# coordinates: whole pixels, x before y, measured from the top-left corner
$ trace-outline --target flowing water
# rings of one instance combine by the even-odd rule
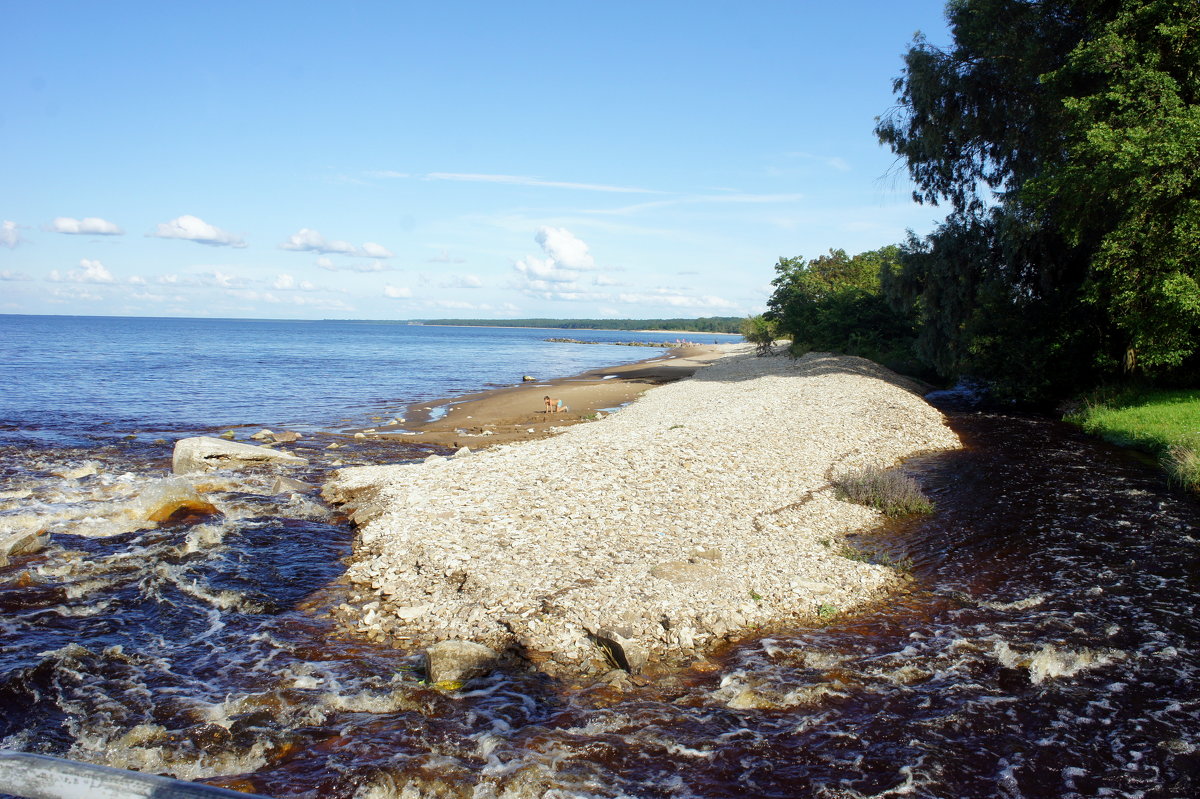
[[[735,644],[688,670],[623,684],[563,685],[531,672],[499,672],[451,692],[423,684],[418,655],[340,636],[322,612],[341,599],[337,581],[354,535],[347,523],[310,493],[279,488],[270,470],[215,475],[204,489],[213,509],[186,509],[152,524],[145,520],[161,502],[187,490],[168,477],[170,448],[158,440],[242,421],[265,424],[302,418],[298,401],[292,418],[281,404],[250,420],[234,405],[210,428],[171,425],[169,412],[135,427],[111,414],[76,432],[36,408],[23,416],[0,407],[0,519],[12,526],[34,517],[51,535],[49,547],[0,567],[0,746],[213,782],[269,795],[325,797],[1085,797],[1187,797],[1200,795],[1200,691],[1197,687],[1199,506],[1193,498],[1171,491],[1154,467],[1047,419],[946,409],[968,448],[907,463],[939,506],[935,515],[860,536],[858,546],[914,565],[910,591],[869,612],[809,628],[780,629]],[[426,397],[387,388],[328,400],[334,414],[360,418],[450,391],[436,385]],[[319,429],[299,442],[314,464],[288,476],[316,484],[332,464]],[[426,453],[370,444],[336,451],[344,463],[400,460]],[[610,362],[637,357],[621,348],[581,347]],[[539,363],[531,359],[507,370],[532,371]],[[176,415],[193,425],[206,411]],[[124,428],[96,433],[105,420]]]

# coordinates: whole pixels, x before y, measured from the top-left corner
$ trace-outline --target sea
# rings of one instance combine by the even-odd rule
[[[775,797],[1115,797],[1176,799],[1200,794],[1200,501],[1170,484],[1154,464],[1051,419],[978,406],[967,394],[930,394],[966,447],[901,463],[936,503],[933,515],[891,522],[850,538],[850,555],[907,570],[910,587],[872,608],[735,636],[685,669],[633,680],[560,682],[531,669],[503,669],[458,687],[428,684],[419,651],[355,637],[335,624],[329,611],[346,598],[342,577],[355,537],[353,525],[314,490],[333,468],[422,460],[430,447],[355,439],[346,432],[395,417],[415,403],[662,355],[663,349],[546,342],[546,337],[672,343],[684,334],[437,327],[388,323],[0,316],[0,534],[24,534],[44,544],[0,566],[0,747],[185,779],[267,796],[348,799],[567,799]],[[212,473],[197,482],[171,475],[172,442],[190,434],[247,436],[263,427],[303,434],[289,449],[308,458],[283,484],[269,467]],[[724,337],[689,334],[699,344]]]

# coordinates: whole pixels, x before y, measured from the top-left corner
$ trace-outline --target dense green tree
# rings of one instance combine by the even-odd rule
[[[862,355],[908,371],[912,370],[913,319],[911,313],[894,308],[884,295],[882,285],[898,265],[899,247],[891,246],[851,256],[839,248],[807,261],[802,258],[780,258],[776,266],[775,290],[768,302],[768,317],[775,321],[781,334],[794,340],[793,350],[820,350]]]
[[[917,185],[916,200],[950,205],[948,218],[925,241],[910,240],[901,254],[902,267],[886,285],[888,296],[919,313],[918,352],[946,375],[973,371],[1023,394],[1054,394],[1082,381],[1138,366],[1150,375],[1187,364],[1200,347],[1200,263],[1200,177],[1200,5],[1193,0],[953,0],[946,6],[954,45],[943,51],[918,38],[905,56],[905,70],[895,84],[899,105],[880,121],[875,132],[902,157]]]

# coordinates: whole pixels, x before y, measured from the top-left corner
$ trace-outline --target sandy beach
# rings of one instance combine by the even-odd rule
[[[616,664],[635,672],[647,663],[687,663],[721,642],[773,624],[803,622],[855,609],[903,586],[903,575],[893,569],[849,559],[841,553],[844,536],[879,523],[877,512],[834,499],[831,476],[862,465],[890,466],[917,452],[958,447],[959,441],[911,383],[863,359],[811,353],[800,359],[754,357],[749,345],[728,345],[661,362],[624,366],[627,385],[604,386],[607,370],[552,386],[568,403],[611,402],[625,391],[645,392],[620,411],[598,420],[566,426],[558,434],[415,464],[350,468],[336,472],[323,493],[351,514],[360,531],[348,573],[355,595],[338,609],[347,627],[373,638],[420,642],[462,638],[513,654],[551,673],[601,674]],[[536,418],[545,384],[455,400],[432,437],[471,423],[498,425],[506,412]],[[695,376],[646,391],[662,368],[693,371]],[[460,433],[454,443],[472,446]]]
[[[457,448],[466,446],[474,450],[495,445],[540,438],[556,433],[564,427],[609,413],[638,397],[648,389],[690,376],[725,353],[719,346],[691,345],[672,349],[665,354],[634,363],[592,370],[566,378],[536,379],[514,386],[411,405],[403,415],[404,422],[371,428],[367,434],[379,437],[400,437],[407,441]],[[562,412],[546,413],[544,400],[546,396],[564,402]]]

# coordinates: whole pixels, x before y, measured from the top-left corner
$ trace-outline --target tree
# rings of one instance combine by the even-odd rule
[[[912,371],[913,316],[910,312],[895,309],[884,296],[882,287],[898,264],[899,247],[890,246],[850,256],[844,250],[836,249],[809,261],[799,258],[780,258],[776,266],[775,290],[768,302],[768,316],[778,324],[779,332],[793,339],[793,350],[827,350],[869,357],[905,371]]]
[[[906,55],[904,72],[894,85],[899,105],[877,123],[876,134],[902,158],[917,185],[916,200],[951,205],[946,221],[924,241],[911,240],[901,252],[902,267],[886,288],[890,298],[919,308],[918,351],[945,374],[975,372],[1025,394],[1053,394],[1079,382],[1137,366],[1150,376],[1188,364],[1200,347],[1200,294],[1196,254],[1200,241],[1200,186],[1194,165],[1200,161],[1200,7],[1192,0],[952,0],[947,7],[954,45],[941,51],[918,37]]]

